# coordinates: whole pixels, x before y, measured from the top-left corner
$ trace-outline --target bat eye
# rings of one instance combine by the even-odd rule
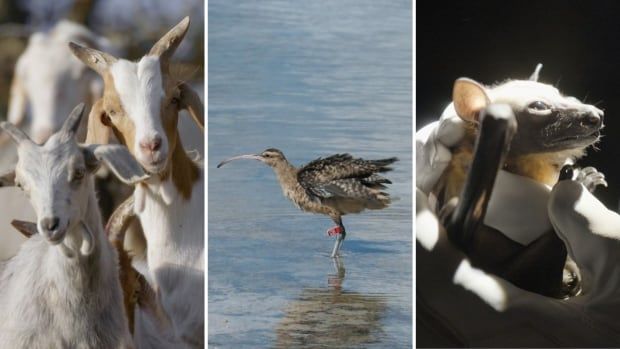
[[[547,110],[550,108],[549,105],[544,102],[540,101],[534,101],[536,102],[532,102],[528,107],[528,108],[539,111]]]

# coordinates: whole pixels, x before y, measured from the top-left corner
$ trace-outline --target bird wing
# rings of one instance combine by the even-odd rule
[[[302,185],[311,198],[319,200],[336,196],[348,198],[356,198],[362,193],[367,194],[368,188],[383,189],[385,184],[391,183],[389,180],[377,174],[377,172],[386,172],[392,169],[387,166],[398,160],[395,158],[391,158],[379,160],[366,160],[359,158],[354,158],[349,154],[337,154],[326,158],[319,158],[300,168],[297,175],[299,183]]]

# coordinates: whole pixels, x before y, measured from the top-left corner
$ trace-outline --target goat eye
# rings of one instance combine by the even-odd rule
[[[73,174],[72,179],[73,180],[75,181],[80,180],[84,177],[85,173],[85,170],[81,168],[80,169],[76,169]]]
[[[544,102],[540,101],[536,101],[529,104],[528,108],[535,110],[541,111],[550,109],[550,106]]]

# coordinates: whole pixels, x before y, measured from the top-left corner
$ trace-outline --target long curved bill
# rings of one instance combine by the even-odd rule
[[[248,154],[246,155],[242,155],[233,157],[225,160],[221,162],[217,165],[217,168],[219,168],[224,165],[232,161],[242,159],[251,159],[260,161],[264,161],[263,160],[262,156],[254,154]]]

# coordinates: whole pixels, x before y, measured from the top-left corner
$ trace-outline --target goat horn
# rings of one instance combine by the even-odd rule
[[[122,245],[124,239],[126,230],[130,223],[136,216],[134,212],[134,196],[131,195],[122,203],[116,208],[108,220],[105,228],[109,241],[120,241]]]
[[[94,236],[92,232],[88,226],[82,221],[81,220],[83,238],[82,243],[80,249],[81,254],[85,256],[89,256],[93,251],[95,242],[94,241]]]
[[[77,130],[80,125],[85,107],[85,103],[80,103],[75,107],[65,121],[60,131],[61,135],[61,141],[65,142],[71,140],[74,136]]]
[[[186,16],[175,26],[170,30],[156,42],[150,50],[149,55],[154,55],[162,58],[163,61],[166,61],[172,56],[187,32],[190,22],[189,16]]]

